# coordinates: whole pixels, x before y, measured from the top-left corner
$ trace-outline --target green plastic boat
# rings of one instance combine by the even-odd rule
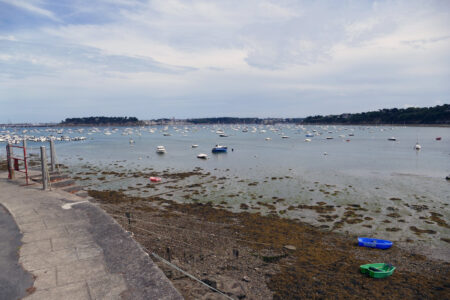
[[[360,268],[361,273],[366,274],[373,278],[385,278],[392,275],[394,271],[396,268],[390,264],[382,263],[375,263],[371,264],[361,265]]]

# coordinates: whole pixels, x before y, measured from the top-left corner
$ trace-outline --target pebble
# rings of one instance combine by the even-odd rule
[[[295,251],[296,249],[296,247],[292,245],[286,245],[282,248],[286,248],[284,249]]]

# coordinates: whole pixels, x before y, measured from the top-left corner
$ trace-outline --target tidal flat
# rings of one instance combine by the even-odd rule
[[[325,231],[364,236],[372,236],[394,240],[398,246],[408,248],[413,245],[416,252],[446,261],[450,260],[448,242],[450,230],[448,201],[442,201],[430,191],[423,192],[419,188],[429,179],[421,177],[413,178],[418,181],[419,189],[404,187],[410,184],[411,178],[407,178],[407,183],[402,182],[403,175],[396,175],[395,183],[387,184],[378,178],[340,178],[334,182],[307,181],[295,174],[280,176],[267,176],[259,180],[239,177],[229,171],[216,169],[211,171],[198,167],[191,170],[179,171],[172,169],[157,170],[150,168],[139,170],[119,166],[119,162],[114,162],[107,166],[97,166],[90,164],[81,165],[74,172],[73,178],[88,190],[107,191],[118,191],[125,195],[144,198],[157,196],[180,203],[209,203],[215,207],[235,212],[247,212],[280,217],[310,224]],[[161,182],[153,183],[148,180],[151,175],[163,178]],[[403,193],[402,189],[408,189],[410,193]],[[352,181],[353,185],[344,183]]]
[[[187,171],[178,171],[169,168],[161,170],[150,169],[126,169],[126,161],[116,161],[104,166],[85,164],[73,169],[74,178],[87,189],[92,197],[125,228],[134,233],[136,239],[149,251],[164,257],[195,276],[233,297],[255,299],[292,299],[298,297],[335,297],[343,299],[360,297],[415,298],[447,298],[450,294],[447,276],[450,270],[448,247],[448,217],[441,214],[449,209],[445,203],[429,201],[430,195],[413,194],[400,198],[397,193],[380,193],[379,182],[372,182],[375,193],[361,193],[355,186],[315,181],[309,182],[292,175],[264,177],[260,180],[243,178],[220,169],[208,171],[200,167]],[[214,293],[180,273],[159,262],[160,267],[187,299],[214,299]],[[395,275],[384,281],[375,281],[359,273],[358,266],[371,261],[386,261],[398,267]],[[391,239],[396,246],[386,251],[357,247],[356,235],[374,236]],[[159,176],[163,180],[157,184],[149,181],[149,176]],[[387,195],[379,200],[380,194]]]

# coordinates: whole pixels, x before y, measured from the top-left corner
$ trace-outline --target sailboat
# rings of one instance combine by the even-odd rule
[[[414,149],[418,151],[419,150],[421,149],[421,146],[418,141],[418,137],[417,135],[416,145],[415,143]]]

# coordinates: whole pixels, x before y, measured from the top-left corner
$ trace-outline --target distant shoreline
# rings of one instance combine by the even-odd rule
[[[283,124],[313,126],[359,126],[392,127],[443,127],[447,128],[450,127],[450,124],[385,124],[365,123],[361,124],[357,123],[353,124],[347,123],[306,123],[284,122],[265,124],[261,124],[253,123],[249,124],[243,123],[226,123],[222,124],[214,123],[204,123],[198,124],[189,122],[181,121],[176,121],[172,123],[164,123],[128,124],[115,124],[111,123],[105,124],[62,124],[58,123],[50,124],[49,123],[43,124],[25,124],[21,123],[17,124],[0,124],[0,128],[6,127],[7,128],[15,127],[22,128],[37,127],[35,128],[44,127],[119,127],[142,126],[160,126],[164,125],[168,126],[187,125],[195,125],[199,126],[204,125],[244,125],[248,126],[265,125],[278,125]]]

